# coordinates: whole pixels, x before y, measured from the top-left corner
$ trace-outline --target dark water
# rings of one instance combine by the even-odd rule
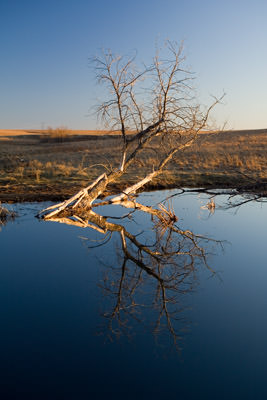
[[[267,231],[267,204],[249,203],[237,209],[224,210],[217,207],[213,215],[201,208],[208,200],[204,195],[185,195],[172,198],[172,206],[179,217],[178,226],[218,239],[227,240],[223,252],[217,244],[207,243],[208,261],[215,274],[199,263],[190,282],[190,289],[178,292],[179,311],[172,323],[179,335],[178,345],[174,348],[172,335],[165,325],[155,337],[150,329],[157,317],[155,309],[151,308],[153,287],[149,279],[142,284],[135,301],[146,305],[134,317],[130,314],[123,321],[123,326],[111,325],[112,308],[116,302],[112,294],[102,291],[107,281],[109,288],[116,287],[117,271],[121,269],[120,243],[115,236],[103,246],[98,246],[101,235],[94,231],[51,222],[38,221],[33,215],[44,205],[36,204],[16,205],[21,217],[1,228],[0,237],[1,266],[0,271],[0,372],[1,398],[9,399],[181,399],[264,399],[267,395],[267,265],[266,261]],[[138,214],[130,226],[134,233],[143,232],[151,219]],[[176,192],[158,192],[143,195],[141,200],[153,204]],[[221,197],[216,203],[226,200]],[[139,236],[150,235],[149,231]],[[108,214],[115,212],[109,208]]]

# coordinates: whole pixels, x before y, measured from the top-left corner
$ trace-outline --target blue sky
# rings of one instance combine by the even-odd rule
[[[98,95],[103,90],[96,85],[93,71],[89,66],[88,58],[99,53],[102,48],[109,48],[115,52],[124,54],[136,49],[138,53],[138,58],[148,63],[154,54],[156,41],[172,40],[184,42],[187,65],[196,73],[196,82],[201,102],[208,105],[211,95],[219,96],[225,91],[227,95],[222,106],[219,106],[214,114],[218,125],[227,122],[227,126],[232,129],[267,128],[267,0],[220,0],[134,0],[105,0],[101,1],[79,0],[0,0],[0,129],[23,129],[65,125],[73,129],[93,129],[97,127],[95,119],[90,110],[97,101]]]

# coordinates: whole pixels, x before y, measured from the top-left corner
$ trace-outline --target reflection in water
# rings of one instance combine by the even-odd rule
[[[187,399],[266,399],[267,321],[266,314],[267,302],[266,289],[267,271],[266,266],[267,206],[251,202],[231,211],[223,209],[228,197],[217,196],[215,213],[208,218],[209,210],[200,209],[209,201],[209,194],[172,196],[173,207],[179,217],[179,221],[173,221],[171,206],[169,218],[162,210],[166,223],[153,214],[135,212],[119,220],[88,215],[87,219],[94,229],[82,229],[66,225],[40,222],[33,218],[42,205],[34,204],[13,206],[20,217],[3,228],[0,237],[1,266],[0,271],[0,296],[1,340],[0,387],[1,398],[68,399],[100,398],[133,399],[139,398],[154,399],[176,398]],[[227,251],[212,255],[212,267],[222,274],[223,281],[206,278],[212,274],[208,268],[200,268],[204,260],[191,238],[204,250],[205,255],[214,246],[203,238],[183,234],[188,227],[191,232],[200,232],[210,237],[227,239],[233,245],[225,247]],[[154,204],[178,192],[143,193],[138,199],[147,204]],[[98,213],[120,216],[127,211],[112,205],[108,209],[98,208]],[[86,226],[86,216],[79,215],[80,220],[70,215],[66,221],[72,224],[74,220],[82,226]],[[175,339],[177,348],[182,348],[182,357],[176,352],[165,352]],[[90,251],[84,251],[81,245],[80,235],[90,238],[84,242]],[[174,339],[168,324],[167,315],[176,335]],[[119,336],[121,340],[105,341],[109,334],[112,339]],[[184,335],[184,329],[189,326],[190,334]],[[97,287],[100,282],[105,297]],[[159,254],[150,255],[145,248]],[[192,252],[201,256],[191,259]],[[157,276],[148,273],[143,264]],[[122,335],[131,335],[131,342]],[[155,334],[156,344],[150,332]],[[94,335],[101,330],[102,336]],[[99,258],[103,263],[99,269]],[[108,226],[106,222],[116,222]],[[178,250],[178,255],[171,254]]]
[[[105,217],[91,210],[85,211],[80,210],[79,215],[66,215],[66,211],[62,216],[53,217],[48,220],[83,227],[88,227],[96,231],[104,237],[99,242],[87,243],[89,248],[104,246],[110,241],[114,234],[119,238],[119,247],[117,247],[117,264],[106,266],[100,286],[104,295],[104,310],[102,314],[109,329],[110,338],[125,335],[130,336],[137,322],[142,324],[142,329],[147,329],[159,340],[167,336],[171,338],[171,342],[178,350],[182,332],[186,324],[183,314],[183,296],[194,288],[197,282],[197,269],[199,265],[205,265],[212,275],[214,273],[207,263],[207,243],[218,241],[196,234],[189,230],[181,230],[177,224],[178,220],[170,205],[166,206],[160,204],[158,209],[142,206],[142,211],[151,216],[150,229],[138,234],[131,233],[125,220],[134,219],[134,213],[131,212],[121,217]],[[108,221],[113,218],[120,219],[120,223],[115,223]]]
[[[248,203],[267,203],[267,194],[266,190],[267,184],[264,180],[261,184],[261,189],[254,192],[253,190],[253,186],[251,187],[249,192],[243,191],[239,189],[207,189],[203,188],[193,189],[182,189],[178,192],[177,192],[168,197],[171,198],[175,197],[185,193],[192,193],[205,194],[209,196],[209,200],[204,207],[200,207],[203,209],[208,209],[212,215],[213,214],[216,206],[215,202],[215,198],[223,197],[223,205],[220,206],[221,209],[230,209],[240,207]],[[256,191],[256,185],[255,188]]]

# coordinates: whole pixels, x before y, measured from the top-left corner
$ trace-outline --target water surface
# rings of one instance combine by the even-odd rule
[[[144,280],[135,300],[145,305],[134,317],[130,314],[119,333],[116,325],[110,325],[110,316],[116,299],[102,287],[117,287],[118,271],[121,267],[120,241],[115,236],[101,247],[101,235],[92,230],[37,220],[34,216],[44,205],[38,204],[15,205],[20,217],[2,227],[0,234],[1,265],[0,270],[0,290],[1,348],[0,379],[2,398],[55,399],[163,399],[167,398],[188,399],[264,399],[267,394],[265,379],[267,368],[267,290],[266,248],[267,226],[267,205],[250,202],[237,209],[224,210],[217,207],[226,200],[222,197],[215,200],[217,205],[214,215],[202,207],[209,201],[205,195],[188,194],[172,197],[171,205],[179,218],[178,226],[215,239],[226,240],[223,252],[218,244],[207,242],[208,262],[215,274],[199,263],[190,282],[191,287],[178,295],[179,313],[173,323],[179,335],[178,346],[173,345],[172,335],[164,325],[157,336],[151,331],[157,316],[152,306],[154,286],[150,278]],[[150,217],[136,214],[134,220],[124,224],[140,238],[150,238]],[[140,198],[148,204],[155,204],[176,191],[143,194]],[[126,213],[109,208],[105,213]]]

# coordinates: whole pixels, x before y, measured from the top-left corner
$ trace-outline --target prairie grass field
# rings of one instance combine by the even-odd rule
[[[121,141],[120,137],[116,132],[96,131],[72,131],[61,128],[42,131],[0,130],[0,202],[54,200],[64,199],[73,194],[82,187],[86,186],[101,173],[112,170],[118,166],[120,161]],[[244,186],[251,189],[259,183],[267,185],[267,129],[265,130],[229,131],[200,134],[196,143],[191,147],[178,153],[174,160],[169,164],[165,172],[149,185],[146,190],[163,188],[186,187],[229,188],[238,188]],[[155,140],[131,166],[119,186],[116,182],[108,189],[113,192],[120,191],[129,184],[135,183],[139,178],[143,177],[156,166],[166,148],[160,141]]]

